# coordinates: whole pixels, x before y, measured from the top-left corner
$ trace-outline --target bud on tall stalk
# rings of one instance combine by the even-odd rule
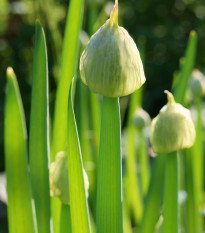
[[[170,92],[166,91],[168,102],[160,111],[159,115],[153,119],[151,127],[151,141],[154,152],[161,154],[158,156],[166,156],[165,178],[164,193],[164,213],[163,232],[166,233],[179,233],[179,217],[178,194],[179,179],[178,152],[179,150],[193,146],[195,139],[195,128],[191,116],[190,111],[182,106],[182,105],[175,102],[173,95]]]
[[[182,106],[181,104],[175,102],[173,95],[170,92],[166,91],[164,92],[167,94],[168,102],[160,111],[159,115],[153,119],[151,127],[151,133],[150,137],[153,149],[156,153],[168,153],[186,148],[188,148],[192,146],[194,142],[196,133],[195,132],[195,128],[192,120],[190,111]]]
[[[133,40],[125,29],[118,25],[118,1],[116,0],[115,5],[110,17],[105,23],[91,38],[80,59],[80,71],[82,80],[92,91],[104,95],[103,99],[101,117],[101,122],[100,145],[98,167],[97,196],[97,233],[104,233],[111,232],[114,233],[123,233],[122,218],[122,182],[121,139],[121,135],[119,103],[119,97],[130,94],[142,86],[145,80],[143,67],[138,50]]]

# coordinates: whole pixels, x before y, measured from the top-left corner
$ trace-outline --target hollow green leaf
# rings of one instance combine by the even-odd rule
[[[67,142],[67,147],[66,151],[68,156],[68,178],[69,182],[70,202],[71,221],[72,229],[72,233],[77,233],[81,232],[86,233],[90,233],[90,224],[88,212],[88,206],[85,191],[85,186],[84,182],[83,169],[81,152],[78,135],[76,123],[73,108],[71,96],[72,86],[71,86],[68,103],[68,119]]]
[[[82,22],[83,8],[83,0],[71,0],[70,2],[68,14],[66,24],[62,56],[62,61],[60,73],[60,79],[58,85],[56,96],[55,109],[54,115],[53,136],[53,141],[52,150],[51,161],[53,161],[57,152],[65,150],[66,138],[67,118],[67,104],[68,98],[69,88],[71,81],[74,76],[75,71],[77,63],[78,52],[79,42],[79,33],[81,29]]]
[[[197,35],[195,31],[191,31],[190,34],[188,44],[186,49],[184,61],[179,73],[175,84],[173,90],[174,95],[176,102],[178,102],[183,103],[184,99],[185,92],[187,87],[187,85],[189,78],[194,66],[196,53],[197,39]]]
[[[34,223],[34,210],[32,207],[31,189],[28,171],[27,150],[27,136],[26,129],[25,120],[22,102],[16,78],[12,68],[8,68],[7,73],[7,86],[5,108],[5,150],[6,172],[7,182],[8,204],[8,211],[9,233],[36,233],[36,227]]]
[[[36,22],[35,44],[34,55],[33,69],[32,78],[32,93],[31,106],[29,147],[30,163],[31,177],[32,191],[35,205],[38,229],[38,233],[50,233],[50,208],[49,185],[49,173],[48,169],[49,165],[49,110],[48,105],[49,101],[48,96],[48,77],[47,56],[46,45],[44,33],[43,29],[39,22]]]

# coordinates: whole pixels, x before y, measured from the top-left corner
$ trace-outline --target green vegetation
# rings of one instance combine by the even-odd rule
[[[101,5],[95,1],[70,0],[66,20],[64,37],[60,31],[61,15],[66,15],[62,4],[51,1],[44,4],[38,0],[35,9],[31,8],[31,15],[37,14],[40,20],[36,20],[32,55],[24,51],[23,55],[34,62],[27,68],[32,77],[30,98],[27,99],[21,86],[24,82],[23,71],[17,78],[12,68],[7,67],[4,109],[4,135],[5,169],[7,185],[8,233],[15,233],[152,233],[203,233],[205,229],[204,218],[205,195],[204,174],[204,142],[203,99],[205,92],[205,77],[202,71],[194,70],[197,58],[197,42],[199,47],[202,36],[197,37],[196,31],[190,30],[184,55],[180,62],[179,69],[174,73],[171,88],[172,94],[166,90],[168,102],[165,106],[160,102],[150,116],[143,108],[147,93],[147,86],[154,81],[147,77],[145,64],[152,60],[146,52],[146,46],[149,47],[149,37],[141,36],[136,44],[124,28],[120,27],[124,1],[120,2],[116,1],[109,18]],[[4,32],[7,26],[8,2],[4,0],[2,4],[6,10],[0,26],[0,33]],[[140,16],[147,7],[145,3],[137,4],[141,11]],[[31,1],[21,0],[22,6],[30,7]],[[84,17],[89,35],[82,31]],[[159,115],[154,118],[152,114],[161,108]],[[27,21],[33,23],[36,19],[27,16]],[[53,9],[57,10],[55,16],[51,17]],[[157,90],[163,95],[162,86]],[[158,76],[158,79],[166,79],[166,77]],[[158,34],[164,30],[158,28]],[[26,107],[29,101],[30,111]],[[195,15],[201,16],[197,10]],[[17,67],[17,71],[24,68]]]

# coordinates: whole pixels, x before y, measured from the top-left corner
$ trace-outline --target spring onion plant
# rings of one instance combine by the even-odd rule
[[[109,232],[118,233],[123,232],[122,221],[122,172],[121,149],[121,133],[120,124],[119,97],[127,95],[133,92],[141,86],[145,81],[144,73],[142,63],[136,45],[125,29],[118,26],[118,1],[116,0],[114,9],[111,13],[110,18],[92,37],[82,55],[80,61],[80,69],[82,81],[94,92],[103,95],[101,118],[100,146],[99,153],[98,170],[97,193],[97,233],[104,233]]]
[[[164,179],[163,179],[165,172],[165,163],[166,161],[165,156],[157,156],[154,161],[150,183],[147,194],[145,200],[145,205],[142,220],[140,224],[140,233],[152,233],[154,230],[158,219],[159,219],[161,203],[162,203],[162,198]],[[175,99],[178,103],[184,103],[184,98],[185,94],[188,84],[189,78],[193,68],[195,60],[197,40],[197,35],[195,31],[191,31],[189,39],[185,53],[184,61],[180,68],[178,74],[176,75],[172,86]]]
[[[179,232],[179,219],[178,196],[178,184],[179,180],[178,171],[178,156],[177,151],[186,148],[193,146],[195,138],[195,128],[191,116],[190,111],[179,104],[175,102],[174,98],[170,92],[166,91],[165,92],[167,95],[168,101],[167,105],[162,108],[158,116],[153,119],[151,129],[151,135],[150,137],[153,149],[156,153],[163,154],[162,156],[166,155],[165,189],[164,194],[164,214],[163,231],[164,233]]]

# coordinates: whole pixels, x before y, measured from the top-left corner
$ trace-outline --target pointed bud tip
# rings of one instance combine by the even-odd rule
[[[118,24],[118,0],[115,0],[115,4],[113,9],[110,15],[110,22],[113,27],[113,25],[117,26]]]
[[[164,91],[164,92],[167,96],[168,103],[175,103],[174,97],[173,97],[172,93],[167,90]]]

